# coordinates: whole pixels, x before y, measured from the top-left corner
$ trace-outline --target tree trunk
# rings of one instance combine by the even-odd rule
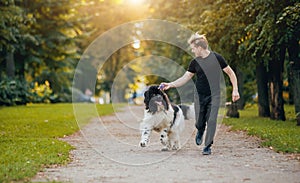
[[[291,67],[292,67],[291,61],[287,70],[288,74],[287,72],[288,78],[288,91],[289,93],[288,104],[293,105],[294,103],[294,86],[293,81],[294,83],[293,78],[293,71]]]
[[[277,57],[273,55],[273,60],[269,62],[269,70],[270,78],[269,85],[270,97],[271,113],[270,118],[275,120],[279,120],[286,121],[284,109],[283,90],[282,91],[283,83],[283,71],[284,55],[285,51],[283,48],[280,53],[280,55],[278,59],[274,59]]]
[[[295,39],[296,40],[292,40],[289,45],[288,50],[290,60],[291,72],[292,83],[291,83],[293,90],[294,99],[295,109],[297,124],[298,125],[300,126],[300,84],[300,60],[299,55],[300,50],[299,45],[297,40]]]
[[[298,69],[293,70],[293,78],[294,88],[293,86],[294,90],[294,96],[295,110],[296,117],[297,123],[297,125],[300,126],[300,99],[299,101],[300,95],[300,68]]]
[[[299,101],[300,95],[300,65],[299,63],[299,68],[297,69],[293,69],[293,80],[294,96],[295,112],[296,115],[297,125],[300,126],[300,99]]]
[[[24,56],[19,53],[14,53],[14,60],[16,60],[15,65],[15,75],[19,78],[25,79],[25,65]]]
[[[244,80],[243,73],[238,69],[236,69],[237,78],[238,82],[238,86],[240,95],[240,99],[236,102],[237,104],[237,108],[242,110],[243,108],[244,110],[245,102],[245,98],[243,92],[244,94]]]
[[[256,67],[256,79],[257,83],[258,99],[258,113],[260,117],[270,117],[269,99],[268,94],[268,76],[267,72],[266,67],[263,62],[259,62],[257,66]]]
[[[15,76],[15,67],[14,56],[13,52],[8,52],[6,56],[6,73],[8,78],[14,78]]]

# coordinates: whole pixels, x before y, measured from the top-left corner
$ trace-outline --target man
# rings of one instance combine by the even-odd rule
[[[205,146],[202,153],[204,155],[211,155],[211,148],[216,129],[217,118],[220,102],[220,86],[221,68],[229,77],[233,88],[232,95],[232,100],[233,102],[237,101],[240,97],[239,95],[236,76],[234,72],[222,56],[208,49],[208,42],[205,35],[199,35],[198,33],[194,33],[187,42],[189,43],[193,53],[195,54],[195,58],[191,62],[188,69],[183,76],[176,80],[172,82],[168,83],[161,83],[163,90],[179,87],[183,85],[187,82],[196,74],[197,78],[195,85],[196,85],[195,100],[196,123],[195,125],[198,131],[195,139],[197,145],[202,145],[202,138],[207,124],[207,128],[205,140]]]

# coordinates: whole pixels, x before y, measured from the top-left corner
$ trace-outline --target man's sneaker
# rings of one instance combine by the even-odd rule
[[[201,133],[198,129],[197,135],[196,133],[195,141],[198,146],[202,144],[202,139],[203,133]]]
[[[203,150],[202,154],[205,155],[210,155],[211,154],[211,150],[210,146],[206,146]]]

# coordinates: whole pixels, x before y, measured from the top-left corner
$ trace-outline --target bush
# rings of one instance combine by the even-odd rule
[[[26,80],[22,79],[14,79],[4,78],[4,79],[0,81],[0,106],[5,106],[24,105],[27,103],[49,103],[66,102],[70,102],[72,98],[71,97],[71,93],[69,90],[65,90],[58,94],[55,94],[52,90],[48,81],[45,81],[45,83],[40,83],[36,82],[29,84]]]
[[[52,89],[51,91],[50,85],[48,81],[44,81],[46,82],[43,84],[38,84],[38,82],[35,82],[32,89],[31,90],[30,102],[37,103],[50,103],[50,99],[53,94]]]
[[[29,91],[29,88],[26,81],[24,80],[11,79],[5,78],[4,80],[0,81],[0,105],[12,106],[13,105],[23,105],[29,102],[29,96],[31,95]]]

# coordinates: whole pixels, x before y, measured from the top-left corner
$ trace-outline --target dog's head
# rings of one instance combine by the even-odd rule
[[[169,105],[163,92],[159,88],[158,90],[158,86],[151,86],[146,92],[145,90],[144,97],[144,101],[146,108],[147,111],[153,114],[159,111],[164,110],[168,110],[169,106]]]

